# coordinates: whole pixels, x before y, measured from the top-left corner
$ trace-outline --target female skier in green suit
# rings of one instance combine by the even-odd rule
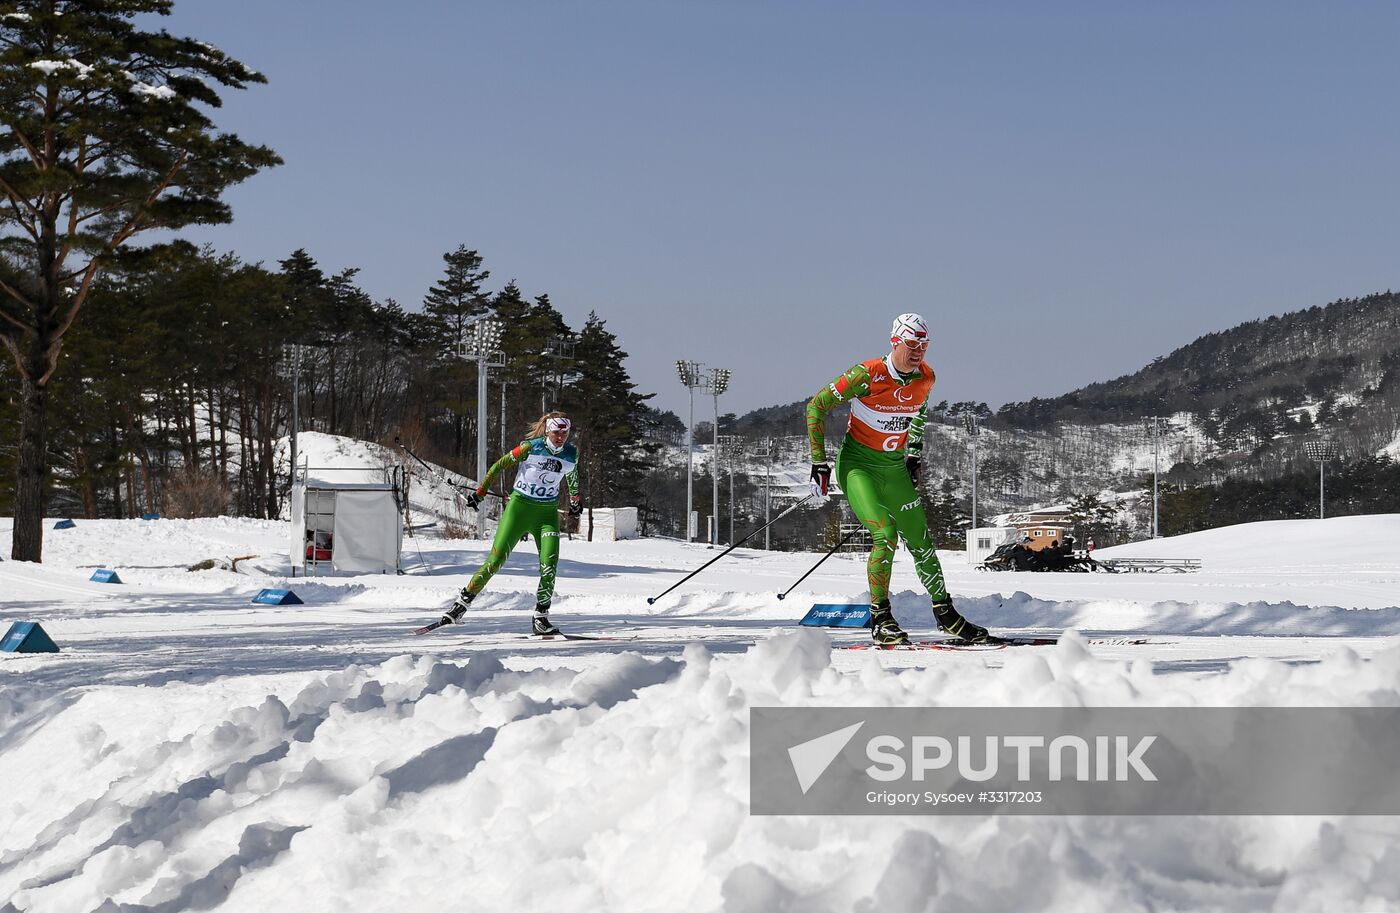
[[[476,508],[497,476],[509,466],[519,466],[513,489],[499,522],[489,556],[444,615],[444,623],[458,623],[474,598],[503,564],[516,544],[527,534],[534,536],[539,554],[540,577],[532,629],[535,635],[556,635],[562,633],[551,622],[548,615],[553,593],[558,557],[560,531],[557,505],[561,484],[567,485],[570,493],[570,517],[580,516],[582,509],[578,492],[577,449],[568,441],[572,423],[564,412],[550,412],[539,418],[528,433],[528,438],[495,462],[467,501],[469,507]]]

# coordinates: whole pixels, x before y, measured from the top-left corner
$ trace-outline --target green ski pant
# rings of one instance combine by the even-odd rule
[[[889,455],[877,452],[847,438],[836,458],[836,473],[838,482],[856,516],[871,534],[873,544],[867,567],[871,601],[876,604],[888,598],[893,561],[901,534],[914,560],[918,577],[935,603],[948,597],[943,572],[934,550],[921,501],[904,465],[902,454]]]
[[[551,601],[554,588],[559,548],[559,528],[558,509],[555,503],[539,503],[512,493],[501,516],[488,558],[471,579],[465,591],[473,597],[482,590],[493,575],[501,568],[516,544],[528,533],[535,538],[539,555],[540,579],[537,595],[537,605],[548,606]]]

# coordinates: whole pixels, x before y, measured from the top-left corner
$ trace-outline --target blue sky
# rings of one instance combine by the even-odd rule
[[[735,370],[722,409],[738,411],[804,398],[854,362],[885,353],[890,318],[911,309],[930,319],[936,399],[1019,400],[1125,374],[1197,336],[1250,319],[1400,286],[1400,119],[1396,115],[1400,5],[1232,3],[430,2],[179,0],[165,27],[215,44],[268,75],[270,84],[228,96],[218,125],[276,149],[287,162],[232,191],[236,222],[194,236],[268,265],[302,246],[329,272],[355,265],[367,292],[415,308],[442,270],[441,254],[463,243],[483,253],[495,287],[513,277],[528,295],[546,292],[575,327],[596,309],[629,353],[632,375],[661,408],[686,408],[672,363],[681,357]]]

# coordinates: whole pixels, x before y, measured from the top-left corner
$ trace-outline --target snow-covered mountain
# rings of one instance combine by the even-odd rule
[[[1388,292],[1246,323],[1226,331],[1208,334],[1153,362],[1136,373],[1060,395],[1008,404],[980,421],[976,443],[979,513],[985,515],[1042,506],[1087,494],[1104,495],[1148,488],[1154,465],[1163,486],[1210,485],[1231,477],[1267,479],[1314,469],[1302,445],[1322,437],[1335,442],[1343,459],[1400,453],[1400,294]],[[974,443],[960,414],[977,404],[962,403],[931,415],[924,460],[932,486],[950,478],[963,498],[970,498]],[[761,409],[737,418],[734,430],[749,437],[803,433],[803,402]],[[1150,529],[1150,497],[1122,515],[1137,535]],[[840,412],[829,423],[829,430],[845,427]],[[1149,419],[1158,419],[1155,436]]]

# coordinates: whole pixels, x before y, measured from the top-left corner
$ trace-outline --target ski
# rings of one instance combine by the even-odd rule
[[[882,645],[871,643],[846,644],[840,649],[857,650],[983,652],[995,651],[1013,647],[1040,646],[1052,646],[1058,643],[1059,636],[1044,637],[1001,637],[982,643],[967,643],[954,640],[920,640],[907,643]],[[1144,638],[1092,638],[1084,641],[1091,646],[1119,646],[1147,644],[1151,642]]]
[[[476,635],[471,639],[478,640],[498,639],[521,640],[542,640],[585,641],[628,641],[635,640],[636,636],[618,636],[564,633],[545,635],[523,634],[509,634],[503,635],[497,631],[489,634]],[[443,619],[438,620],[416,629],[412,632],[415,636],[429,633],[443,627],[448,627],[453,624]]]
[[[438,620],[429,624],[416,629],[413,632],[414,635],[421,635],[429,633],[441,627],[451,625],[451,622],[444,618],[439,618]]]

